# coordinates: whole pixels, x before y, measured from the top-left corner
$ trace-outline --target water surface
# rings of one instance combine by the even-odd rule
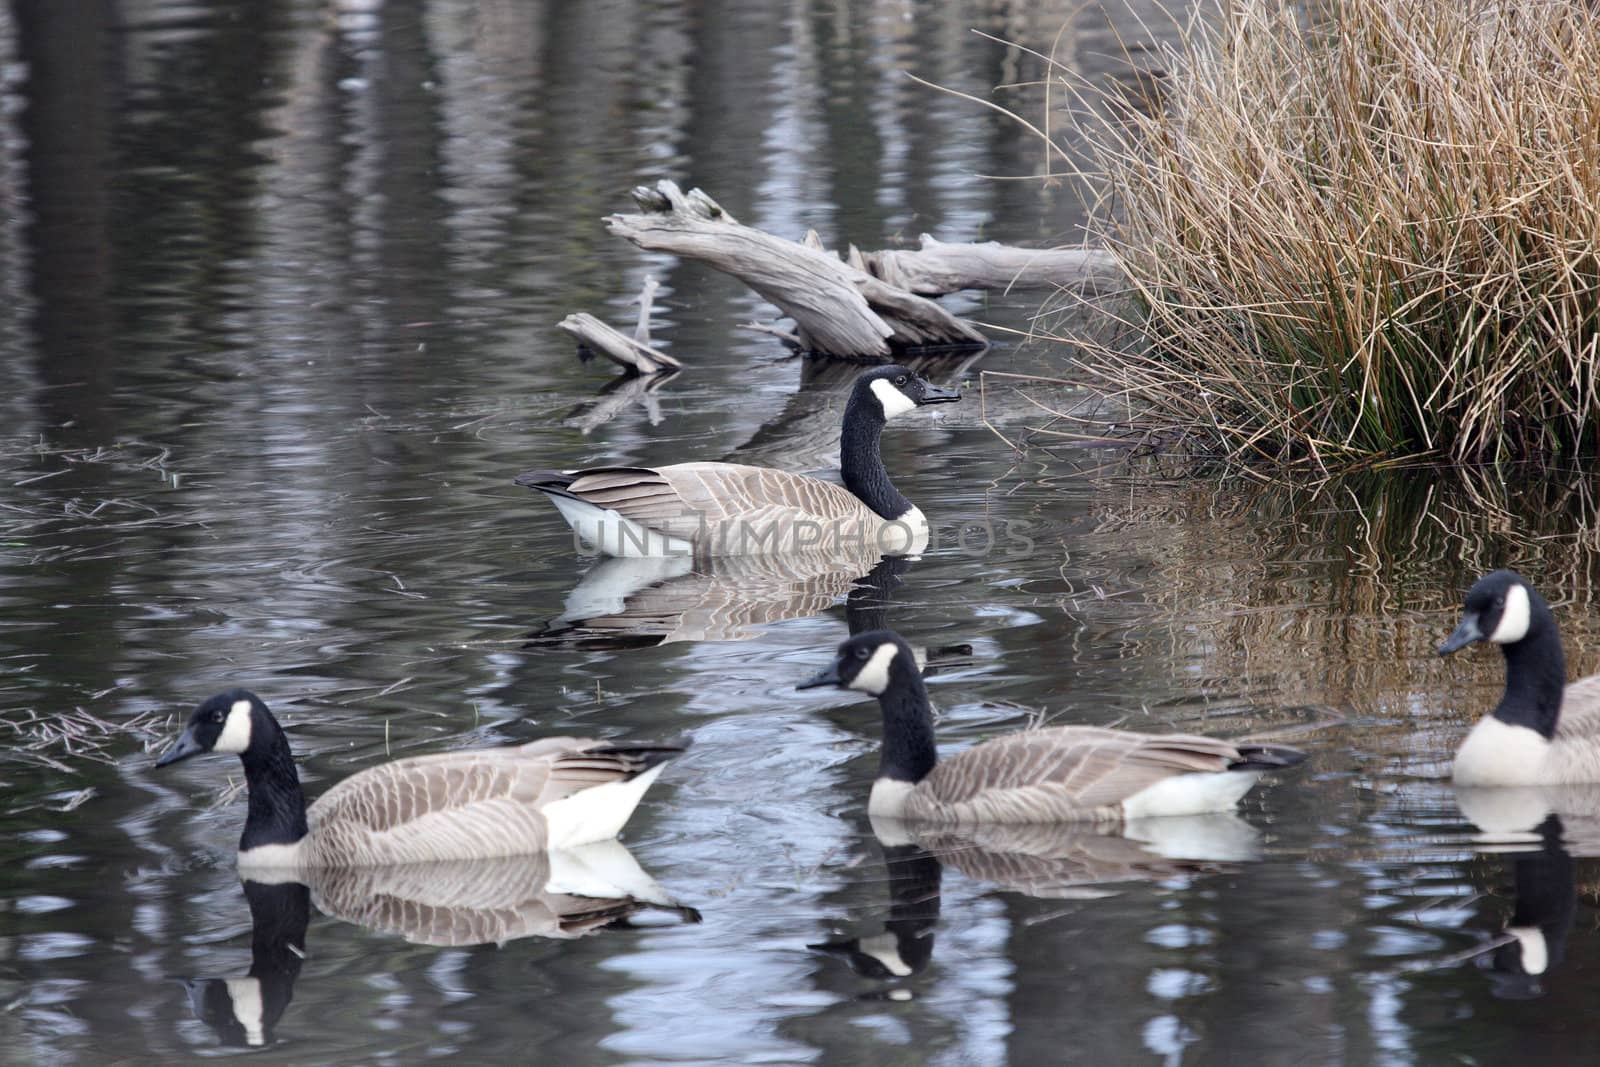
[[[1596,669],[1594,478],[1583,472],[1448,479],[1407,471],[1321,486],[1281,485],[1082,441],[991,377],[984,410],[1027,454],[1013,454],[970,402],[909,416],[884,437],[888,467],[945,535],[939,547],[849,596],[854,575],[687,575],[656,588],[681,622],[616,641],[573,626],[598,614],[578,592],[588,569],[553,510],[510,481],[524,467],[731,457],[804,469],[829,463],[847,373],[790,359],[774,339],[740,327],[771,312],[735,282],[610,239],[599,217],[628,208],[627,188],[662,177],[703,185],[740,219],[791,237],[814,227],[829,246],[884,247],[917,235],[1046,244],[1078,239],[1082,207],[1071,183],[978,179],[1043,173],[1046,155],[1016,124],[904,77],[905,72],[973,94],[1038,81],[1041,63],[972,29],[1060,52],[1094,78],[1132,79],[1102,16],[1089,12],[1057,40],[1069,3],[907,4],[132,1],[93,8],[21,0],[0,14],[0,368],[0,542],[0,714],[5,720],[0,1050],[13,1063],[155,1062],[241,1051],[195,1013],[184,979],[242,977],[260,962],[293,991],[259,1057],[286,1063],[554,1058],[563,1063],[1393,1063],[1587,1058],[1596,951],[1592,864],[1570,824],[1485,852],[1447,783],[1447,755],[1474,712],[1493,703],[1500,669],[1486,650],[1437,661],[1462,589],[1487,566],[1516,564],[1557,603],[1575,673]],[[310,792],[384,758],[581,732],[692,739],[624,833],[635,860],[703,921],[641,915],[632,928],[468,947],[423,946],[304,907],[291,892],[247,900],[232,867],[243,812],[236,765],[217,757],[154,773],[152,756],[195,702],[232,683],[260,691],[288,726]],[[877,839],[863,812],[876,758],[876,709],[833,693],[794,693],[851,628],[887,623],[930,652],[941,740],[949,749],[1039,720],[1279,735],[1313,752],[1306,767],[1246,800],[1248,857],[1148,868],[1045,895],[999,881],[992,868]],[[580,309],[624,325],[645,273],[661,279],[653,331],[691,370],[604,422],[593,417],[606,369],[579,363],[554,322]],[[928,369],[975,392],[980,371],[1062,373],[1063,347],[1003,339],[980,363]],[[1025,334],[1042,294],[949,297],[960,313]],[[1548,973],[1530,977],[1490,942],[1511,922],[1548,930]],[[838,947],[864,938],[899,955],[887,975]],[[1037,86],[998,95],[1037,116]]]

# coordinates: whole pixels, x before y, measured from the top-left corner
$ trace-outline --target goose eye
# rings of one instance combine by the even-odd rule
[[[906,375],[900,375],[895,380],[895,384],[902,386],[906,384],[908,380]]]
[[[854,653],[856,659],[866,661],[870,655],[869,650],[863,647],[861,648],[857,648]]]
[[[214,723],[221,724],[224,720],[224,714],[219,710],[211,712],[210,721]]]

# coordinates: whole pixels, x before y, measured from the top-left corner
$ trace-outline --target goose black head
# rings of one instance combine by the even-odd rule
[[[272,721],[264,703],[252,693],[243,689],[231,689],[209,698],[194,711],[175,745],[158,759],[156,766],[165,766],[192,756],[209,752],[243,754],[256,743],[265,739],[273,729]]]
[[[1516,644],[1535,632],[1542,630],[1551,616],[1548,605],[1521,576],[1511,570],[1497,570],[1478,579],[1466,595],[1460,624],[1438,650],[1441,655],[1448,655],[1476,641],[1486,641],[1504,646]]]
[[[877,696],[889,689],[896,675],[907,671],[912,678],[918,674],[913,651],[901,636],[890,630],[875,630],[852,637],[839,645],[834,664],[796,688],[807,689],[827,685],[856,690]]]
[[[888,420],[922,406],[933,404],[954,402],[962,399],[959,391],[947,390],[937,387],[903,366],[890,365],[865,372],[857,379],[852,399],[868,400],[877,407],[884,419]]]

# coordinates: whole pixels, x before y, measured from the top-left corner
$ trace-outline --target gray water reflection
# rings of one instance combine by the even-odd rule
[[[1485,853],[1444,778],[1451,747],[1502,684],[1490,656],[1442,664],[1432,653],[1472,575],[1515,564],[1556,604],[1575,672],[1598,668],[1596,478],[1586,469],[1451,480],[1405,470],[1318,487],[1271,485],[1032,432],[1050,418],[1007,383],[885,436],[886,463],[936,524],[1026,523],[1034,548],[1024,556],[948,542],[908,565],[876,606],[860,581],[741,628],[738,641],[649,641],[646,647],[525,647],[530,629],[558,616],[586,569],[559,517],[510,483],[526,467],[718,457],[809,468],[829,463],[843,373],[789,360],[775,340],[738,327],[768,312],[734,283],[607,238],[598,217],[626,207],[625,189],[663,176],[704,185],[740,219],[793,236],[814,225],[829,246],[879,247],[926,229],[942,239],[1072,240],[1082,216],[1073,187],[971,177],[1042,172],[1045,153],[1005,119],[905,79],[904,71],[978,95],[1038,80],[1039,61],[968,32],[974,26],[1048,51],[1070,5],[1059,3],[527,3],[509,0],[130,0],[94,5],[15,0],[0,19],[0,720],[0,859],[0,1060],[33,1063],[167,1062],[220,1049],[173,975],[243,975],[254,934],[231,860],[241,813],[212,768],[153,775],[144,748],[163,733],[51,735],[35,722],[76,707],[110,724],[181,711],[227,683],[252,686],[283,713],[310,793],[383,758],[573,732],[694,738],[625,834],[638,863],[706,921],[479,947],[423,946],[312,911],[292,1000],[258,1056],[281,1063],[558,1057],[564,1062],[1406,1062],[1582,1059],[1597,953],[1587,888],[1532,1000],[1504,1000],[1468,954],[1522,919],[1517,856]],[[866,612],[946,658],[930,685],[951,750],[1033,719],[1218,732],[1292,731],[1313,761],[1245,803],[1259,854],[1085,900],[1042,899],[945,865],[935,915],[898,913],[897,880],[861,819],[878,752],[875,708],[791,690]],[[660,420],[635,402],[588,431],[563,421],[604,385],[552,324],[576,309],[621,323],[645,273],[661,278],[655,336],[692,368],[657,392]],[[933,950],[906,981],[912,1001],[862,998],[864,979],[815,946],[861,915],[926,926]],[[1092,77],[1132,78],[1104,18],[1086,10],[1058,46]],[[984,322],[1028,330],[1038,293],[948,299]],[[1002,345],[963,373],[1060,369],[1060,348]],[[1562,816],[1576,887],[1595,884],[1580,820]],[[1044,102],[1027,87],[1000,91],[1026,110]],[[1018,459],[983,418],[1032,449]]]

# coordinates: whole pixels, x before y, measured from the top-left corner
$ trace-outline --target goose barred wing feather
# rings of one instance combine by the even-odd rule
[[[1600,675],[1592,675],[1573,682],[1565,687],[1554,740],[1548,755],[1550,781],[1561,783],[1577,783],[1594,781],[1596,767],[1600,767]]]
[[[1565,687],[1556,731],[1558,740],[1564,743],[1574,742],[1586,738],[1593,738],[1600,742],[1600,673],[1574,681]]]
[[[805,519],[826,523],[841,518],[859,518],[869,514],[859,500],[842,486],[804,475],[749,465],[705,462],[677,464],[658,468],[595,468],[582,471],[564,488],[567,493],[586,502],[615,511],[639,525],[685,539],[693,538],[705,528],[714,528],[735,520],[747,524],[754,535],[767,523]]]
[[[964,823],[1020,823],[1119,818],[1119,804],[1151,785],[1178,774],[1223,771],[1241,756],[1234,744],[1214,738],[1180,734],[1152,735],[1089,727],[1060,727],[1020,731],[977,745],[936,766],[909,798],[908,817]]]

